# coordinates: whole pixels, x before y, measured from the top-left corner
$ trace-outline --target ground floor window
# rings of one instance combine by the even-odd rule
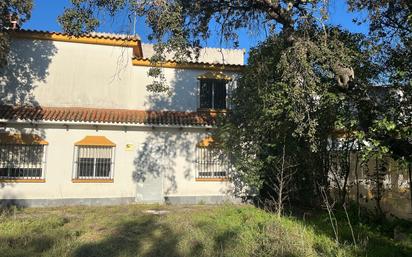
[[[28,135],[24,136],[20,135],[0,135],[1,140],[0,147],[0,179],[5,180],[33,180],[44,179],[44,174],[46,159],[46,150],[47,142],[41,139],[36,141],[36,137]]]
[[[229,162],[227,156],[221,149],[214,147],[211,143],[211,138],[207,138],[198,143],[196,150],[196,165],[197,163],[196,179],[222,179],[227,178],[228,174],[229,166]]]
[[[76,143],[74,167],[74,179],[86,180],[101,179],[105,180],[105,179],[109,180],[113,179],[114,161],[114,153],[115,145],[110,141],[103,137],[86,137],[87,140],[83,140]]]

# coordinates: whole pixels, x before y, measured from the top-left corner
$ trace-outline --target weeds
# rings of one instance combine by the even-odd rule
[[[217,206],[203,205],[183,207],[179,206],[161,206],[169,212],[164,215],[155,215],[145,212],[157,206],[143,205],[129,205],[129,206],[95,207],[76,207],[16,210],[14,218],[12,212],[0,219],[0,252],[3,257],[32,256],[109,257],[150,256],[200,256],[204,257],[227,256],[245,257],[254,256],[367,256],[410,256],[410,246],[400,244],[360,223],[352,218],[353,214],[349,208],[348,215],[353,225],[353,233],[357,237],[357,246],[351,244],[352,236],[344,213],[335,213],[341,240],[339,245],[334,242],[334,235],[330,230],[330,223],[325,216],[312,217],[305,223],[291,217],[281,217],[250,206],[221,205]]]

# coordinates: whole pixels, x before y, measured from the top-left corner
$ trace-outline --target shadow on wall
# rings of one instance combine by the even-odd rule
[[[56,54],[57,50],[52,41],[28,40],[20,39],[11,41],[10,52],[7,61],[8,65],[0,70],[1,85],[0,94],[0,103],[3,105],[12,105],[37,106],[38,104],[33,94],[33,90],[36,88],[36,83],[45,81],[48,75],[48,68],[53,56]]]
[[[164,94],[160,94],[154,93],[150,94],[146,101],[145,105],[146,109],[155,110],[189,111],[196,111],[199,105],[199,80],[196,78],[200,75],[208,71],[198,71],[183,69],[170,70],[165,68],[165,72],[173,72],[174,78],[170,83],[171,91],[171,96]],[[233,80],[228,83],[228,100],[229,100],[231,93],[234,89],[236,80],[238,76],[236,74],[232,74]],[[228,101],[228,105],[230,108],[230,101]]]
[[[40,106],[36,100],[33,91],[39,82],[45,82],[48,75],[48,69],[53,57],[58,52],[52,41],[31,40],[17,39],[11,39],[10,51],[7,60],[7,65],[0,69],[0,105],[21,106]],[[0,128],[0,132],[5,130],[17,133],[37,134],[45,139],[45,131],[34,127],[10,127],[8,128]],[[0,180],[0,189],[9,186],[13,186],[13,183],[2,183]],[[6,195],[0,194],[0,199],[13,199],[13,195]],[[21,206],[17,201],[14,205]],[[9,206],[13,201],[7,201]]]
[[[185,160],[185,165],[178,168],[183,168],[184,177],[188,180],[191,178],[192,164],[194,161],[192,158],[195,146],[190,138],[189,139],[190,132],[184,130],[172,129],[160,129],[156,128],[149,134],[142,146],[137,152],[137,156],[134,161],[135,170],[133,174],[133,178],[136,182],[144,184],[143,188],[138,188],[138,192],[149,194],[157,194],[158,198],[162,197],[162,190],[166,195],[177,191],[177,187],[176,172],[182,172],[182,170],[177,170],[178,164],[176,161],[182,158]],[[163,184],[167,184],[167,188],[161,188],[162,179],[162,173],[165,180]],[[157,189],[150,184],[156,183],[159,187],[157,192],[152,191]],[[146,199],[150,201],[155,199]]]
[[[173,70],[165,68],[163,72],[172,73],[174,76],[174,80],[171,81],[170,86],[171,95],[160,93],[151,93],[148,97],[145,104],[146,109],[155,110],[161,110],[184,111],[195,111],[197,107],[198,101],[198,84],[197,77],[198,72],[192,71],[193,70],[179,69]]]
[[[195,175],[196,162],[195,158],[197,142],[206,136],[207,130],[206,129],[160,129],[156,128],[151,131],[139,151],[138,149],[134,163],[135,169],[133,177],[138,184],[137,193],[152,194],[151,201],[155,197],[157,189],[157,199],[163,198],[162,192],[166,195],[178,192],[177,173],[183,172],[183,175],[186,180],[192,180]],[[148,97],[145,108],[155,110],[192,111],[196,111],[199,105],[198,98],[198,90],[199,84],[196,77],[207,71],[197,71],[182,69],[177,69],[173,71],[165,69],[168,72],[174,72],[174,79],[170,82],[171,95],[153,93]],[[236,188],[229,188],[218,192],[222,194],[231,194],[237,192]],[[231,82],[228,85],[228,97],[233,89],[235,83]],[[164,188],[155,188],[162,183],[167,186]],[[176,163],[176,160],[180,160],[184,164],[183,168],[180,163]],[[162,181],[162,173],[164,177],[166,181]]]
[[[173,128],[169,129],[159,128],[153,128],[149,133],[142,146],[137,152],[134,162],[135,170],[133,176],[134,180],[143,186],[138,188],[138,193],[149,194],[157,194],[158,199],[162,198],[162,193],[167,194],[173,193],[177,191],[176,172],[183,172],[185,179],[190,180],[194,162],[193,156],[195,152],[195,148],[196,142],[193,142],[193,129],[189,129],[185,128],[181,129]],[[197,108],[197,89],[196,76],[196,72],[176,69],[174,79],[171,83],[172,96],[168,96],[163,94],[152,93],[147,100],[147,109],[162,110],[187,111]],[[165,188],[153,188],[163,182],[168,186]],[[184,160],[184,165],[183,167],[175,160]],[[161,181],[163,173],[166,181]],[[206,130],[199,130],[204,133]]]
[[[7,194],[1,198],[0,199],[0,215],[3,214],[8,214],[15,211],[17,209],[22,209],[28,207],[28,203],[23,199],[16,199],[15,200],[14,195]],[[0,186],[0,190],[1,188],[3,186]]]

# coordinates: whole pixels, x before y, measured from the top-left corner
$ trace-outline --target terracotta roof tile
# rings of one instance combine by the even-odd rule
[[[140,40],[140,38],[138,35],[124,34],[113,33],[97,32],[90,32],[90,33],[80,35],[83,37],[95,38],[104,39],[111,39],[118,40],[135,41]],[[21,29],[16,32],[25,33],[38,33],[45,34],[64,35],[68,35],[70,34],[59,32],[54,31],[36,30],[25,29]]]
[[[215,125],[215,119],[208,113],[200,112],[154,111],[118,109],[83,108],[75,107],[19,107],[4,105],[0,105],[0,119],[9,120],[49,121],[91,122],[108,123],[140,124],[157,125],[197,126],[211,126]]]
[[[242,68],[246,66],[242,64],[224,64],[211,62],[197,61],[190,60],[183,63],[186,64],[191,64],[208,65],[213,65],[231,67],[233,67]],[[150,62],[150,58],[147,58],[135,57],[132,59],[140,61],[145,61]],[[182,62],[179,62],[175,60],[167,60],[168,63],[177,64],[182,64]]]

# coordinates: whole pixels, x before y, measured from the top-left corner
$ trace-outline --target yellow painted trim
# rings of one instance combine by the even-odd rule
[[[0,183],[45,183],[46,180],[44,179],[0,179]]]
[[[196,178],[195,181],[200,182],[219,182],[228,181],[228,178]]]
[[[114,179],[72,179],[72,182],[75,183],[113,183],[114,181]]]
[[[74,144],[77,146],[103,146],[114,147],[117,145],[105,137],[103,136],[86,136],[86,137],[79,141]]]
[[[115,39],[111,38],[102,38],[90,36],[82,36],[76,37],[58,33],[54,33],[50,32],[51,33],[41,32],[32,32],[19,31],[15,32],[10,33],[13,37],[29,39],[48,40],[66,42],[79,43],[90,44],[107,45],[112,46],[135,47],[140,47],[140,40]]]
[[[156,67],[166,68],[185,69],[194,69],[205,70],[224,71],[242,72],[243,68],[242,66],[232,65],[212,64],[190,63],[180,63],[169,61],[162,63],[154,64],[149,61],[151,60],[141,59],[133,59],[131,63],[135,66]]]
[[[206,148],[212,146],[214,142],[214,140],[212,136],[207,136],[197,143],[197,147],[202,148]]]

